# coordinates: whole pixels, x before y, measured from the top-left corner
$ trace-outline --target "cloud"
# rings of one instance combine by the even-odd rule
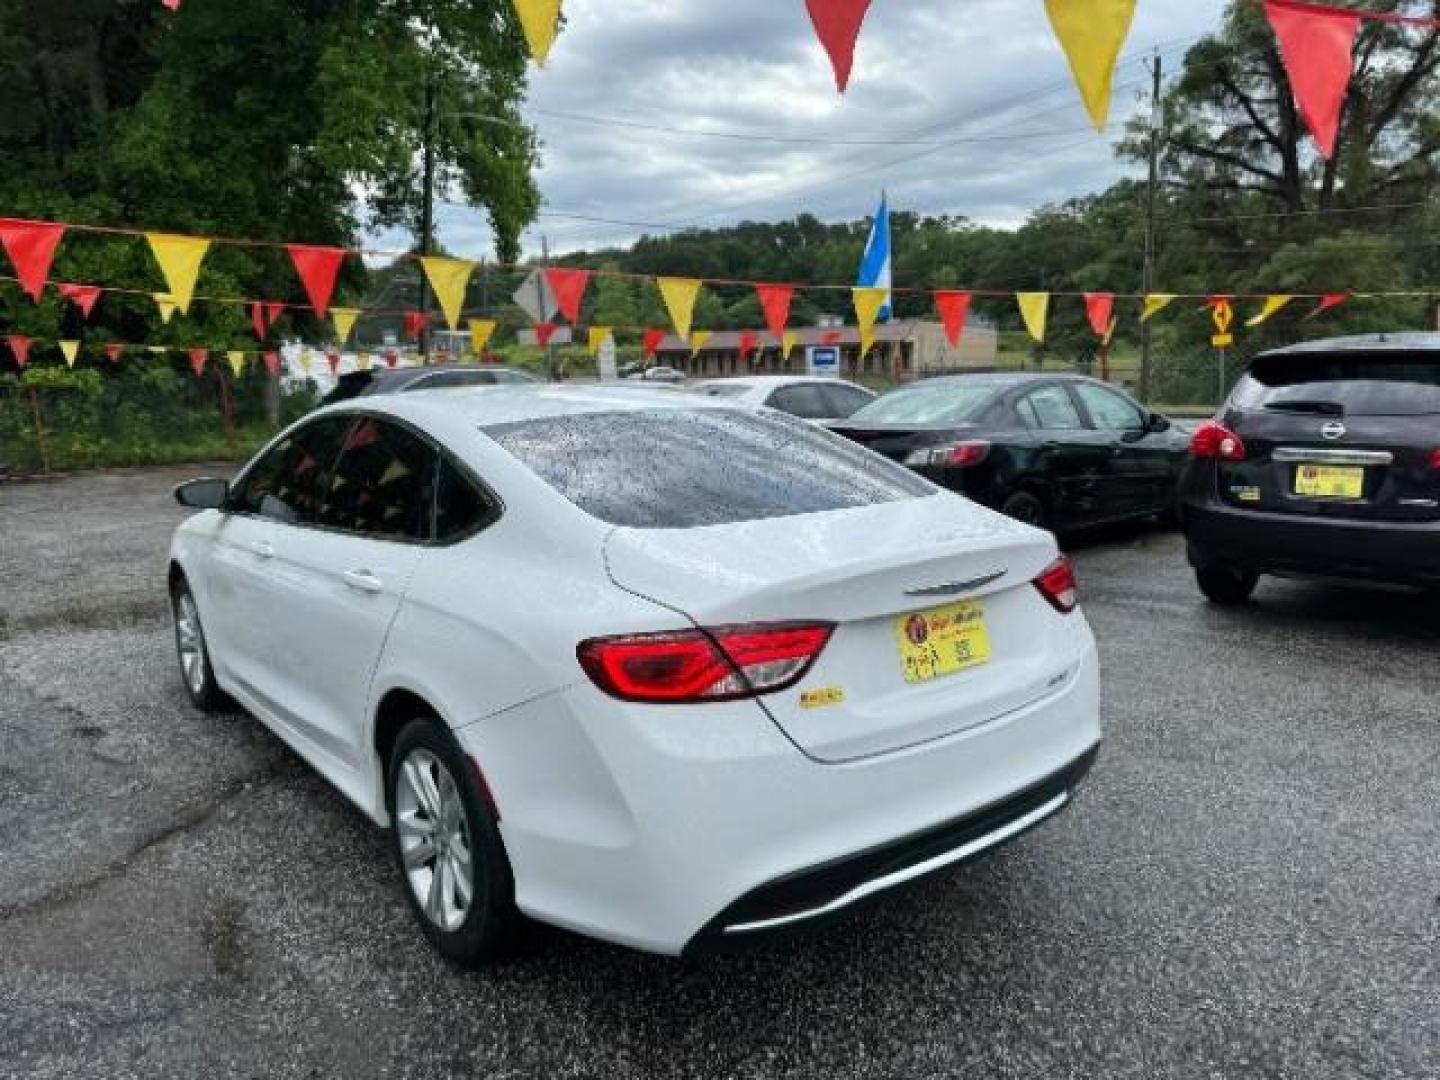
[[[774,220],[809,211],[825,219],[854,219],[870,212],[884,187],[898,209],[961,215],[986,223],[1013,224],[1041,205],[1104,188],[1127,170],[1110,149],[1119,125],[1104,137],[1090,129],[1039,0],[878,0],[861,35],[849,94],[840,98],[800,0],[566,0],[567,21],[545,70],[532,70],[527,112],[543,142],[543,162],[537,177],[546,206],[525,239],[526,252],[537,251],[543,233],[555,252],[627,243],[658,225],[722,225],[744,219]],[[1158,45],[1173,72],[1193,39],[1219,27],[1225,0],[1152,0],[1142,4],[1116,79],[1113,121],[1130,115],[1149,91],[1144,58]],[[451,251],[490,255],[492,238],[482,213],[448,206],[439,217],[441,239]],[[796,141],[779,142],[662,132],[594,120]],[[862,140],[896,145],[837,145]]]

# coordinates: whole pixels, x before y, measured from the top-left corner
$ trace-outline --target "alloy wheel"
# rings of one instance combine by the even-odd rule
[[[195,602],[187,590],[177,596],[175,617],[177,648],[183,677],[187,686],[193,694],[199,695],[205,690],[206,666],[205,643]]]
[[[474,857],[465,809],[457,784],[442,761],[426,749],[417,748],[409,753],[401,764],[395,795],[396,826],[404,870],[415,899],[429,921],[442,931],[455,932],[466,922],[474,896]]]

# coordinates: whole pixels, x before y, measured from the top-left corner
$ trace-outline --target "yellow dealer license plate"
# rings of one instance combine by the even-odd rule
[[[1365,472],[1364,468],[1309,465],[1297,466],[1295,481],[1295,495],[1318,498],[1359,499],[1363,497]]]
[[[978,601],[964,601],[901,616],[895,622],[904,679],[910,683],[921,683],[986,663],[991,659],[991,648],[984,618],[984,604]]]

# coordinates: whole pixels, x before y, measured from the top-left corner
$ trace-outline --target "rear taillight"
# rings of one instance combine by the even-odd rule
[[[1061,556],[1033,581],[1037,589],[1056,610],[1063,614],[1068,614],[1074,611],[1079,602],[1078,589],[1071,562],[1067,557]]]
[[[1440,448],[1433,450],[1430,456],[1430,468],[1433,470],[1440,470]]]
[[[582,667],[600,689],[621,700],[656,703],[700,703],[751,697],[784,689],[800,681],[826,645],[834,628],[824,622],[744,625],[592,639],[578,645],[577,656]]]
[[[1241,438],[1214,420],[1207,420],[1199,425],[1193,435],[1190,446],[1190,452],[1192,456],[1203,458],[1217,458],[1229,461],[1244,461],[1246,456],[1246,448]]]
[[[965,468],[979,464],[987,459],[992,444],[983,440],[968,440],[949,444],[921,448],[911,452],[905,460],[903,464],[936,467]]]

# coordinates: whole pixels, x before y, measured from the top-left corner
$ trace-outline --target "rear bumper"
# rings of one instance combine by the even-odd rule
[[[1383,522],[1312,518],[1241,509],[1208,500],[1187,502],[1181,511],[1189,559],[1193,566],[1221,563],[1265,573],[1332,577],[1407,585],[1440,586],[1440,524]]]

